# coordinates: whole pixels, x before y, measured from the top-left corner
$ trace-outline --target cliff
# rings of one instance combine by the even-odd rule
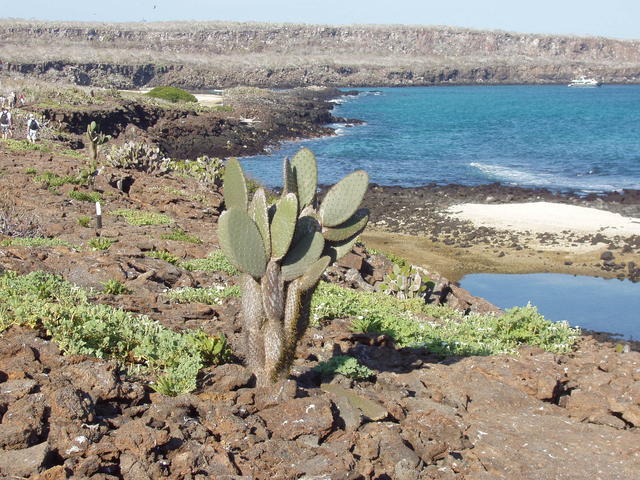
[[[640,83],[640,42],[591,37],[557,36],[474,30],[444,27],[396,26],[333,26],[286,24],[228,23],[148,23],[106,24],[35,22],[0,20],[0,56],[7,71],[24,75],[33,75],[50,80],[64,80],[83,85],[112,86],[121,88],[168,84],[194,89],[224,87],[241,84],[257,86],[286,87],[318,84],[335,86],[538,83],[565,83],[577,74],[595,76],[607,83]]]

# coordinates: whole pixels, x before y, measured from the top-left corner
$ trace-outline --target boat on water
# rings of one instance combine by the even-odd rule
[[[594,88],[601,86],[600,82],[593,78],[586,78],[585,76],[581,76],[572,80],[568,85],[570,87]]]

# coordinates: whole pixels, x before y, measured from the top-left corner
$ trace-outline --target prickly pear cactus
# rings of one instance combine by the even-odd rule
[[[317,182],[317,166],[315,157],[309,149],[301,149],[291,161],[284,159],[284,186],[281,198],[272,205],[267,205],[265,191],[259,188],[249,202],[245,177],[239,162],[233,158],[227,162],[224,177],[224,196],[227,209],[221,216],[217,227],[220,246],[230,261],[241,271],[243,332],[245,336],[247,365],[254,371],[259,385],[269,385],[287,376],[295,355],[297,344],[308,326],[311,296],[327,266],[348,252],[366,226],[369,218],[368,210],[359,208],[368,185],[368,174],[363,171],[355,171],[330,188],[319,208],[316,200]]]
[[[380,291],[393,296],[403,299],[419,297],[425,297],[429,288],[434,285],[426,275],[422,275],[417,269],[409,265],[402,267],[396,264],[394,264],[392,273],[385,275],[384,280],[379,286]]]
[[[91,157],[90,162],[90,167],[93,171],[97,168],[98,146],[107,142],[112,137],[99,132],[99,128],[96,122],[92,121],[87,127],[86,137],[87,137]]]

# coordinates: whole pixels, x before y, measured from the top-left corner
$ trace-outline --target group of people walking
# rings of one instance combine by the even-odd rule
[[[2,135],[2,139],[7,139],[13,136],[14,120],[11,109],[15,109],[16,105],[24,106],[25,101],[23,93],[17,96],[15,92],[11,92],[8,96],[0,95],[0,105],[2,109],[0,113],[0,130]],[[31,143],[35,143],[37,139],[39,130],[42,126],[33,113],[28,115],[26,122],[26,137]]]

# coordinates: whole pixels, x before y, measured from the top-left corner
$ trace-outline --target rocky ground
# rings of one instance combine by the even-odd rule
[[[173,398],[153,392],[146,383],[127,377],[113,362],[82,356],[63,356],[45,332],[15,326],[3,333],[0,348],[0,474],[1,478],[186,479],[206,478],[407,479],[606,479],[635,478],[640,467],[640,354],[635,343],[624,349],[600,335],[583,335],[571,353],[559,355],[523,346],[519,356],[438,357],[424,350],[396,348],[388,338],[353,334],[348,319],[335,319],[323,327],[311,329],[300,344],[291,378],[272,389],[260,389],[242,363],[238,300],[232,299],[219,306],[171,303],[162,294],[168,288],[178,286],[207,286],[236,280],[222,273],[197,273],[145,255],[151,250],[166,250],[181,258],[202,258],[217,245],[216,222],[223,206],[220,192],[184,178],[131,173],[127,194],[117,187],[123,171],[105,168],[96,179],[95,188],[105,198],[101,237],[117,240],[108,250],[96,251],[86,247],[97,231],[78,224],[78,217],[92,215],[94,205],[69,198],[69,191],[86,189],[72,184],[49,190],[26,169],[72,175],[82,164],[77,158],[38,151],[14,152],[0,145],[0,184],[5,211],[42,234],[82,247],[0,247],[0,268],[25,273],[36,270],[52,271],[81,286],[100,288],[107,280],[120,280],[134,292],[129,295],[98,295],[95,300],[149,315],[175,330],[200,327],[210,334],[225,333],[237,355],[232,363],[204,369],[194,393]],[[438,216],[415,214],[416,197],[428,190],[396,191],[373,187],[365,199],[374,212],[373,225],[417,234],[438,224]],[[379,278],[385,262],[358,249],[330,272],[333,279],[356,286]],[[311,367],[337,354],[350,354],[376,372],[372,380],[355,383],[339,375],[325,384]],[[431,272],[438,281],[436,300],[464,310],[491,310],[491,306]],[[109,213],[122,207],[167,214],[174,223],[162,226],[133,226]],[[201,245],[160,238],[177,227],[201,239]],[[431,205],[453,202],[456,187],[435,189]],[[448,223],[433,233],[468,243],[454,232],[465,226]],[[393,225],[387,205],[399,206],[406,225]],[[488,190],[464,190],[464,195],[488,196]],[[423,213],[431,211],[426,200],[420,203]]]

